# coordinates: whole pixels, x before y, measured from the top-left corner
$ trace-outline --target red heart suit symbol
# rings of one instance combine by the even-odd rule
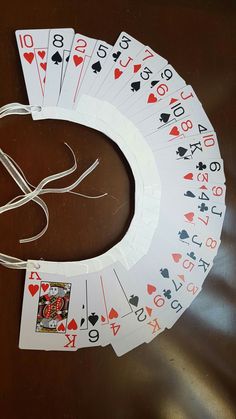
[[[147,291],[149,295],[150,295],[156,291],[156,287],[150,284],[148,284],[147,287]]]
[[[173,260],[177,263],[179,262],[182,257],[182,255],[178,253],[173,253],[172,256]]]
[[[157,102],[157,98],[152,92],[148,97],[148,103],[153,103]]]
[[[174,126],[169,133],[171,135],[178,136],[180,134],[178,129],[177,126]]]
[[[83,57],[76,55],[73,56],[74,63],[76,67],[80,65],[83,61]]]
[[[41,69],[42,67],[45,72],[46,70],[47,64],[45,61],[44,63],[40,63]]]
[[[179,278],[183,281],[185,281],[185,279],[184,275],[178,275]]]
[[[194,212],[190,212],[185,214],[184,213],[185,218],[190,222],[192,222],[194,218]]]
[[[137,64],[133,66],[133,69],[134,73],[138,72],[140,70],[141,66],[141,64]]]
[[[189,172],[191,173],[186,174],[184,177],[184,179],[189,180],[193,180],[193,173]]]
[[[76,322],[73,318],[69,323],[68,325],[68,329],[71,330],[77,330],[78,327]]]
[[[29,64],[31,64],[34,58],[34,53],[30,52],[31,53],[24,53],[23,55],[26,60]]]
[[[112,308],[109,313],[109,318],[111,319],[119,317],[118,316],[118,315],[117,311],[113,308]]]
[[[104,322],[105,322],[106,319],[105,318],[102,314],[101,317],[101,321]]]
[[[39,285],[35,285],[31,284],[28,286],[28,289],[30,293],[32,296],[32,297],[36,294],[39,289]]]
[[[45,283],[42,283],[41,286],[44,292],[47,292],[45,291],[49,288],[49,284]]]
[[[119,78],[123,73],[120,69],[116,68],[114,71],[114,75],[115,79]]]
[[[63,331],[61,332],[65,331],[65,327],[63,323],[61,323],[57,329],[59,331]]]
[[[45,55],[46,55],[45,51],[38,51],[38,54],[41,59],[44,59]]]

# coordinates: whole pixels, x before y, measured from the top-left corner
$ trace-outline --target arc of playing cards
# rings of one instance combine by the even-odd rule
[[[75,32],[70,28],[59,29],[19,30],[15,32],[32,115],[33,119],[61,119],[85,125],[102,132],[116,142],[128,160],[135,179],[135,212],[128,230],[123,239],[107,252],[94,258],[77,262],[64,262],[28,261],[27,265],[20,335],[20,349],[60,350],[74,351],[84,347],[111,345],[119,356],[144,343],[149,342],[165,330],[171,328],[200,292],[217,254],[225,211],[225,177],[216,134],[195,92],[176,71],[172,65],[157,52],[123,31],[113,46],[102,40],[97,40]]]

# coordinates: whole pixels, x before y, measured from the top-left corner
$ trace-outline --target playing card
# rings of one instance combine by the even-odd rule
[[[106,310],[106,315],[108,322],[108,326],[103,332],[103,336],[105,337],[105,341],[110,341],[117,338],[121,336],[125,333],[129,333],[129,327],[130,325],[132,330],[131,322],[134,317],[133,312],[123,288],[119,280],[117,273],[117,266],[121,269],[121,265],[117,262],[116,265],[111,268],[108,268],[104,271],[100,275],[104,299]],[[123,331],[123,320],[129,318],[129,326],[126,321],[126,326]]]
[[[133,307],[139,323],[131,333],[115,340],[112,340],[112,345],[118,356],[125,353],[144,342],[148,342],[159,334],[167,327],[174,323],[188,306],[195,297],[200,291],[200,287],[196,287],[193,283],[189,283],[185,286],[178,280],[171,280],[169,272],[166,268],[162,270],[162,276],[158,270],[158,264],[153,261],[149,264],[139,261],[130,271],[125,273],[119,271],[120,280],[128,296],[130,296],[129,301]]]
[[[46,80],[45,84],[43,106],[56,106],[59,96],[67,64],[66,58],[69,50],[70,51],[74,35],[74,30],[70,28],[62,28],[60,29],[56,29],[50,30],[49,36],[48,47],[48,54],[46,76]]]
[[[162,149],[159,150],[160,156],[161,154],[163,160],[167,161],[167,164],[182,164],[182,159],[183,161],[202,158],[221,158],[217,137],[215,132],[210,132],[202,135],[197,135],[190,137],[186,137],[183,142],[182,140],[174,142],[174,144],[170,143]]]
[[[33,105],[42,105],[43,103],[44,90],[45,78],[47,62],[47,49],[48,45],[49,29],[44,29],[34,30],[28,29],[30,30],[17,30],[15,33],[22,66],[26,87],[29,100],[29,103]]]
[[[108,323],[107,315],[106,310],[104,299],[103,290],[99,273],[93,273],[77,276],[77,280],[85,282],[86,286],[86,292],[83,301],[80,302],[81,305],[80,310],[81,315],[80,320],[80,331],[78,340],[78,344],[80,348],[84,347],[97,346],[101,345],[105,346],[108,342],[104,342],[103,331]]]
[[[76,100],[82,81],[87,69],[90,59],[92,55],[97,42],[97,40],[88,37],[81,34],[76,33],[74,37],[70,55],[61,90],[57,106],[63,108],[72,109],[77,106]]]
[[[29,97],[33,104],[43,105],[38,119],[53,117],[73,121],[99,130],[115,141],[128,160],[135,180],[135,213],[124,238],[111,249],[99,257],[79,262],[62,264],[50,262],[29,261],[27,265],[20,338],[20,349],[69,350],[111,344],[119,356],[143,343],[149,342],[163,331],[172,327],[200,292],[204,281],[212,266],[220,244],[220,239],[225,211],[225,175],[216,135],[200,101],[193,90],[164,58],[123,31],[113,47],[105,42],[74,33],[72,28],[61,29],[16,31],[16,36]]]
[[[144,134],[148,144],[149,144],[153,151],[164,147],[169,144],[174,143],[172,142],[183,140],[184,138],[196,135],[203,134],[213,131],[213,128],[204,110],[199,102],[191,111],[187,112],[189,114],[184,117],[180,118],[177,122],[173,121],[168,124],[163,123],[163,125],[160,129],[155,131],[155,118],[150,117],[150,123],[152,120],[152,125],[149,130],[147,121],[146,119],[142,128],[141,124],[139,127],[140,131],[151,131],[151,134]],[[157,125],[160,123],[158,121]]]
[[[79,99],[82,95],[83,94],[87,94],[96,82],[98,76],[102,70],[108,56],[112,48],[112,46],[104,41],[97,41],[97,42],[90,61],[83,79],[76,99],[76,102],[78,105]]]
[[[217,203],[208,197],[206,204],[201,198],[206,196],[202,195],[194,195],[190,200],[188,196],[184,195],[181,190],[177,188],[171,193],[167,188],[163,188],[161,212],[165,212],[166,220],[171,223],[173,218],[176,225],[183,224],[187,229],[189,225],[196,227],[197,231],[207,233],[213,232],[218,236],[220,236],[226,206],[222,203]],[[174,199],[175,207],[174,212],[172,205]],[[189,195],[190,191],[188,191]]]
[[[32,262],[29,261],[26,274],[21,323],[19,348],[25,349],[62,350],[74,350],[78,349],[78,329],[79,311],[78,306],[81,294],[81,288],[78,280],[68,280],[65,275],[44,272],[40,269],[32,271]]]
[[[167,64],[162,70],[157,73],[144,85],[140,85],[140,89],[136,90],[133,85],[133,82],[126,85],[123,90],[114,102],[119,109],[134,122],[145,119],[145,113],[149,113],[151,108],[153,108],[158,103],[173,93],[186,85],[185,81],[180,76],[171,65]]]
[[[226,187],[224,183],[212,185],[211,184],[205,185],[207,184],[199,185],[194,183],[186,186],[186,184],[178,185],[174,189],[179,195],[181,200],[183,199],[191,201],[196,199],[199,200],[199,205],[203,206],[207,204],[207,202],[211,202],[215,204],[224,204],[225,202]],[[174,191],[172,189],[171,193]]]
[[[116,342],[119,342],[126,338],[127,335],[133,334],[135,330],[143,329],[144,324],[151,334],[157,336],[160,332],[164,330],[164,326],[159,319],[156,314],[154,315],[152,306],[154,307],[153,303],[148,306],[142,305],[141,300],[138,295],[137,285],[132,291],[129,283],[130,277],[127,271],[124,275],[123,273],[122,284],[120,278],[119,280],[121,285],[124,291],[126,288],[127,296],[129,295],[129,304],[133,312],[127,315],[123,316],[119,321],[119,329],[117,329],[117,333],[114,333],[110,340],[111,344],[116,346]],[[117,277],[119,277],[117,271],[116,273]],[[119,273],[120,276],[120,270]]]
[[[118,60],[114,68],[114,76],[111,72],[109,75],[110,79],[110,86],[108,76],[103,86],[103,91],[100,97],[104,100],[111,102],[115,107],[120,101],[122,102],[125,98],[123,100],[122,91],[123,89],[128,83],[132,90],[137,91],[141,88],[141,86],[147,83],[154,73],[158,71],[165,66],[168,62],[164,58],[157,54],[146,45],[141,51],[134,59],[129,55],[125,68],[122,60]],[[136,86],[134,89],[133,85]]]
[[[188,85],[179,90],[175,92],[169,97],[152,107],[146,107],[146,108],[142,115],[142,121],[136,123],[137,126],[144,135],[148,135],[159,131],[165,127],[172,124],[182,118],[189,115],[199,107],[203,107],[202,106],[191,86]]]
[[[96,97],[100,97],[100,93],[102,94],[105,81],[109,77],[109,73],[111,73],[110,77],[117,78],[121,71],[117,65],[117,71],[116,66],[117,62],[124,70],[132,61],[135,56],[143,49],[144,45],[131,36],[125,32],[122,32],[119,36],[115,44],[107,58],[105,65],[104,64],[103,69],[97,78],[96,83],[90,90],[89,93],[92,96]]]
[[[113,342],[112,341],[112,346],[115,351],[117,356],[121,356],[135,348],[144,343],[148,343],[165,330],[165,329],[160,326],[159,316],[157,314],[155,321],[151,321],[127,335]],[[181,304],[182,300],[181,291],[181,285],[183,284],[178,284],[173,281],[175,283],[175,287],[178,293],[177,299],[172,297],[170,289],[164,290],[165,297],[164,298],[160,295],[156,294],[154,298],[153,298],[159,306],[160,314],[163,309],[163,302],[170,301],[170,302],[167,308],[165,308],[166,317],[168,316],[171,320],[170,325],[166,326],[169,328],[173,326],[173,325],[183,313],[189,306],[199,293],[202,290],[189,283],[188,289],[188,293],[187,298],[184,292],[184,305]],[[150,292],[156,293],[157,290],[156,287],[149,285]]]
[[[174,168],[160,157],[162,153],[154,152],[155,157],[157,162],[159,172],[161,176],[162,181],[165,186],[170,185],[170,188],[174,181],[176,183],[181,182],[190,184],[192,182],[201,183],[207,184],[224,183],[225,179],[223,163],[223,159],[201,159],[201,161],[193,159],[192,161],[187,160],[183,161],[178,161]]]

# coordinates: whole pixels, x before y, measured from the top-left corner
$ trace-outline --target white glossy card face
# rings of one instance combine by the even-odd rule
[[[61,90],[69,59],[70,52],[74,36],[74,30],[70,28],[65,28],[61,29],[56,29],[50,30],[48,44],[48,54],[46,76],[43,106],[54,106],[57,104]]]
[[[46,71],[47,63],[47,57],[49,29],[40,29],[38,30],[17,30],[15,33],[19,52],[27,90],[30,105],[42,105],[43,103],[45,80]]]
[[[40,111],[33,110],[33,119],[60,119],[84,125],[102,132],[119,146],[129,163],[135,180],[135,213],[126,235],[111,249],[98,257],[88,260],[58,263],[41,261],[29,261],[26,276],[20,338],[20,347],[24,349],[73,350],[85,347],[112,345],[118,357],[143,343],[148,343],[166,329],[171,328],[204,287],[204,281],[212,266],[218,250],[225,211],[225,175],[216,134],[196,93],[161,55],[127,33],[122,32],[113,46],[103,40],[97,40],[78,33],[74,34],[73,29],[63,28],[50,30],[24,30],[16,32],[17,41],[30,103],[43,106]],[[40,268],[34,272],[31,267],[40,263]],[[44,66],[47,71],[44,81]]]

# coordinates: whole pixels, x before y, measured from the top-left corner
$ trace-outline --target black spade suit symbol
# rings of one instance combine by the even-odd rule
[[[93,70],[94,73],[96,74],[101,71],[102,68],[101,65],[100,61],[95,62],[92,66],[91,66]]]
[[[131,84],[131,90],[134,92],[138,91],[140,88],[140,82],[134,82],[132,83]]]
[[[166,123],[167,123],[170,117],[170,114],[164,113],[163,112],[160,116],[160,121]]]
[[[165,278],[169,278],[169,272],[167,268],[163,268],[165,269],[160,269],[161,275]]]
[[[190,191],[186,191],[188,192],[184,193],[184,197],[185,196],[193,198],[196,196]]]
[[[181,240],[183,240],[189,238],[189,236],[186,230],[182,229],[184,230],[182,230],[178,233]]]
[[[129,302],[130,304],[135,306],[136,308],[138,306],[138,302],[139,300],[138,296],[131,295],[131,299],[130,297]]]
[[[54,63],[55,64],[57,65],[62,62],[62,58],[59,52],[58,51],[54,54],[53,54],[51,58]]]
[[[88,318],[89,322],[94,326],[97,322],[98,321],[98,317],[95,313],[91,313],[91,314]]]
[[[188,150],[186,148],[182,147],[178,147],[177,152],[176,150],[176,154],[177,154],[181,157],[183,157],[186,153]]]
[[[151,83],[151,87],[153,87],[160,81],[158,80],[153,80]]]

